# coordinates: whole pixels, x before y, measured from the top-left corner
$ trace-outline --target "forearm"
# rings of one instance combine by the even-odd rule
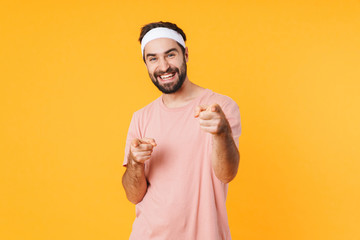
[[[225,131],[227,132],[217,135],[213,135],[213,140],[212,161],[212,165],[216,176],[224,183],[228,183],[236,176],[238,169],[240,157],[239,152],[232,136],[231,132]]]
[[[122,179],[122,183],[126,193],[126,195],[129,201],[135,204],[139,203],[143,198],[147,190],[147,183],[144,170],[144,164],[142,163],[138,163],[133,160],[129,158],[126,171],[125,172]]]

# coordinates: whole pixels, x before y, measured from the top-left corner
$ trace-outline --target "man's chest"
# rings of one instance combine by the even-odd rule
[[[188,174],[194,170],[201,168],[209,163],[208,159],[211,143],[211,134],[207,133],[200,129],[198,119],[193,116],[192,112],[187,114],[174,114],[165,116],[161,114],[148,118],[147,123],[141,130],[141,135],[144,137],[153,138],[157,144],[153,151],[151,158],[147,165],[146,171],[149,177],[154,176],[158,176],[158,174],[165,175],[167,180],[172,179],[177,176]]]
[[[193,114],[186,111],[182,113],[168,113],[158,112],[152,115],[146,119],[146,123],[141,130],[141,135],[144,137],[154,138],[158,145],[189,145],[196,142],[203,141],[206,136],[201,129],[197,118],[194,117]]]

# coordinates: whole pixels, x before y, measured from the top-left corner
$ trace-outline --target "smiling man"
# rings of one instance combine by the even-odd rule
[[[226,210],[226,200],[228,184],[237,174],[239,163],[238,143],[241,130],[239,109],[236,103],[230,98],[199,86],[191,82],[187,75],[188,49],[185,44],[186,36],[184,32],[173,23],[165,22],[149,23],[142,28],[139,39],[144,62],[147,68],[150,78],[154,84],[163,94],[148,105],[134,113],[130,125],[126,142],[124,165],[126,169],[122,181],[128,200],[136,205],[136,215],[130,239],[139,240],[155,239],[170,240],[218,240],[231,239]]]

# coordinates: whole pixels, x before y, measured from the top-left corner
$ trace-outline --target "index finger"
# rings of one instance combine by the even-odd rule
[[[155,139],[151,138],[145,138],[147,137],[143,138],[140,140],[141,142],[150,144],[154,146],[158,146],[157,145],[155,141]]]
[[[215,104],[213,104],[208,108],[210,108],[212,112],[216,112],[221,113],[222,111],[222,110],[219,104],[213,103]]]

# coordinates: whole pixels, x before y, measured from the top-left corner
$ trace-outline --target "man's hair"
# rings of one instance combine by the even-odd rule
[[[142,27],[141,30],[139,40],[140,44],[143,38],[146,34],[148,32],[152,29],[160,27],[168,28],[174,30],[180,34],[183,38],[185,42],[186,40],[186,36],[182,29],[177,26],[176,24],[169,22],[165,22],[159,21],[161,22],[156,22],[147,24]],[[183,53],[184,55],[185,53],[185,48],[181,45],[178,43],[177,43],[180,47]]]

